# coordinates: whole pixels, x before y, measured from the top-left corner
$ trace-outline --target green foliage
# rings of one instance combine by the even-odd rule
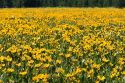
[[[0,0],[0,7],[4,7],[2,8],[9,7],[125,7],[125,0]]]

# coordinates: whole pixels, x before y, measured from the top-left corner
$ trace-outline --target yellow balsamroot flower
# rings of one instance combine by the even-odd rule
[[[114,65],[110,62],[109,65],[112,66]]]
[[[44,63],[38,63],[40,64],[35,64],[34,68],[35,67],[38,68],[39,67]]]
[[[25,76],[27,73],[27,71],[23,71],[19,72],[20,75]]]
[[[8,62],[13,60],[12,59],[10,56],[9,56],[7,56],[6,59]]]
[[[118,62],[120,65],[124,65],[125,63],[125,59],[123,58],[119,58]]]
[[[3,62],[6,58],[7,57],[1,56],[0,57],[0,62]]]
[[[109,45],[107,45],[107,47],[109,50],[113,50],[115,48],[113,46]]]
[[[3,82],[0,78],[0,83],[4,83]]]
[[[87,65],[88,64],[92,64],[94,61],[91,59],[87,59],[89,60],[86,60]]]
[[[74,74],[73,73],[69,73],[65,75],[66,78],[70,78],[74,76]]]
[[[102,52],[104,50],[100,47],[98,47],[98,51]]]
[[[21,66],[21,63],[19,63],[17,64],[15,65],[19,67]]]
[[[110,75],[110,79],[111,78],[115,77],[116,74],[115,73],[111,73]]]
[[[60,60],[56,60],[56,64],[61,64],[63,62]]]
[[[70,45],[75,46],[75,43],[77,42],[73,41],[70,41]]]
[[[64,56],[64,54],[62,53],[60,53],[59,56]]]
[[[28,45],[21,45],[21,48],[31,51],[33,49]]]
[[[42,42],[40,42],[40,46],[44,46],[44,43]]]
[[[83,48],[86,50],[91,50],[91,45],[89,44],[85,44]]]
[[[13,53],[17,52],[18,49],[17,46],[13,45],[8,49],[7,50],[8,53],[9,51]]]
[[[66,54],[65,57],[68,58],[72,56],[71,54]]]
[[[72,59],[72,61],[74,64],[79,61],[77,60],[79,59]]]
[[[105,80],[105,76],[102,76],[98,75],[97,78],[99,81],[104,81]]]
[[[41,58],[39,59],[41,62],[45,62],[46,60],[46,58]],[[36,60],[38,60],[37,58]]]
[[[46,56],[45,59],[49,62],[53,61],[51,60],[53,59],[49,56]]]
[[[21,58],[22,61],[25,61],[26,59],[25,55],[24,57],[23,55]]]
[[[94,69],[90,69],[92,70],[87,71],[87,76],[88,78],[92,78],[94,74]]]
[[[102,58],[103,63],[104,62],[108,62],[109,60],[105,58]]]
[[[94,82],[96,83],[100,83],[100,81],[98,80],[96,81]]]
[[[39,81],[40,80],[49,78],[49,75],[47,74],[39,74],[35,76],[31,79],[34,81]]]
[[[58,73],[64,73],[66,71],[62,68],[57,68],[56,71]]]
[[[41,54],[37,54],[33,57],[37,60],[40,60],[41,58]]]
[[[88,70],[86,68],[82,68],[82,71],[86,72]]]
[[[43,64],[43,68],[48,68],[50,65],[51,64]]]
[[[125,72],[124,70],[121,74],[125,76]]]
[[[75,74],[80,73],[82,72],[82,68],[77,67],[75,72],[77,73]]]
[[[92,66],[92,68],[94,68],[98,70],[100,70],[101,65],[99,64],[94,63]]]
[[[25,54],[22,56],[24,56],[26,60],[31,60],[31,57]]]
[[[117,68],[116,66],[115,69],[114,67],[110,74],[110,78],[117,77],[121,74],[119,72]]]
[[[73,51],[73,47],[69,47],[68,51],[71,52]]]
[[[6,66],[4,65],[6,64],[0,64],[0,69],[2,69],[2,67]]]
[[[30,60],[29,59],[28,64],[33,64],[34,62],[34,60]]]
[[[6,70],[9,74],[10,73],[14,72],[14,69],[13,68],[9,68]]]

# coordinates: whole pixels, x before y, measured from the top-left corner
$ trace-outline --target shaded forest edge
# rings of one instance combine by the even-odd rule
[[[125,7],[125,0],[0,0],[0,8],[13,8],[28,7]]]

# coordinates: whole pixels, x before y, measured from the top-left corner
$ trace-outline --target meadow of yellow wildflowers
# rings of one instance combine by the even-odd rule
[[[37,83],[35,82],[44,83],[125,83],[125,9],[107,8],[66,8],[25,8],[17,9],[11,8],[13,9],[0,9],[0,83]]]

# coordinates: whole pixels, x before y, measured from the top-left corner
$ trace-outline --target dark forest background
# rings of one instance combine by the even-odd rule
[[[0,0],[0,7],[2,8],[6,8],[10,7],[8,8],[15,7],[125,7],[125,0]]]

